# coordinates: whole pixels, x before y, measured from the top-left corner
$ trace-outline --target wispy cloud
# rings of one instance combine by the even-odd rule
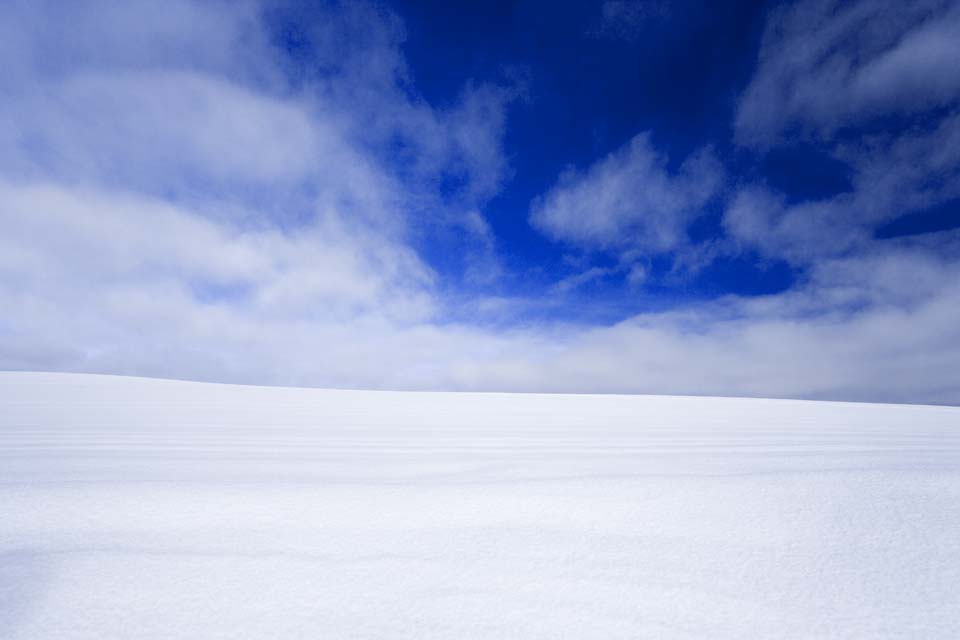
[[[738,141],[765,149],[813,140],[850,168],[852,189],[831,198],[787,203],[783,196],[762,185],[746,185],[734,196],[725,216],[726,228],[736,240],[769,255],[803,265],[825,257],[875,250],[875,230],[892,220],[960,197],[960,118],[955,107],[960,96],[960,75],[955,64],[945,62],[960,53],[960,10],[951,2],[896,3],[869,1],[850,3],[807,1],[775,13],[768,24],[757,70],[741,100],[735,123]],[[876,127],[875,120],[897,118],[900,127]]]
[[[685,244],[688,225],[703,212],[703,208],[717,193],[722,184],[723,169],[709,149],[701,150],[685,160],[675,172],[669,171],[667,158],[653,147],[649,134],[639,134],[623,147],[603,158],[582,172],[572,169],[561,175],[556,185],[533,204],[530,217],[532,224],[554,238],[582,248],[654,254],[675,250]]]
[[[593,37],[613,40],[634,41],[641,37],[645,30],[668,15],[668,8],[666,4],[658,0],[605,0],[600,6],[600,14],[595,24],[588,31],[588,35]]]
[[[740,102],[735,125],[739,142],[764,148],[790,135],[832,136],[841,127],[863,123],[884,114],[913,114],[953,103],[960,94],[960,70],[954,62],[960,57],[960,8],[953,1],[923,0],[907,3],[885,0],[858,0],[850,3],[833,0],[806,0],[777,10],[767,24],[759,57],[758,69]]]
[[[138,371],[191,377],[254,370],[236,363],[249,357],[265,379],[282,379],[281,362],[295,354],[257,355],[253,343],[268,344],[296,327],[322,335],[349,326],[384,332],[434,319],[440,308],[435,275],[413,248],[414,236],[430,225],[467,229],[479,239],[463,247],[481,263],[489,262],[492,243],[487,226],[474,208],[496,193],[508,167],[500,146],[505,113],[513,89],[468,82],[457,103],[436,110],[409,90],[399,45],[402,36],[393,17],[369,5],[333,6],[318,21],[312,64],[323,73],[290,73],[286,59],[271,43],[262,7],[256,3],[216,4],[178,0],[159,10],[150,3],[13,3],[6,11],[4,53],[24,63],[1,76],[6,98],[0,108],[0,254],[0,299],[7,312],[0,326],[0,366]],[[325,360],[323,339],[297,358]],[[434,185],[448,175],[456,176],[455,187],[440,195]],[[336,377],[320,376],[314,382],[337,383]],[[364,36],[342,39],[353,30]]]

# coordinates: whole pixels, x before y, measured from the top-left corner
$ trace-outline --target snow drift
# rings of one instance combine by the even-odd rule
[[[949,638],[960,628],[960,413],[959,408],[715,398],[371,392],[249,387],[74,374],[0,373],[0,638],[486,638]]]

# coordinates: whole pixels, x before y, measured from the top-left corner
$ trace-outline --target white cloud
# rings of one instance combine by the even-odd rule
[[[852,171],[852,190],[826,199],[805,201],[788,205],[783,197],[763,186],[751,185],[743,187],[731,198],[724,216],[724,227],[735,240],[770,257],[781,258],[800,265],[808,264],[824,257],[865,250],[875,243],[874,233],[882,225],[910,213],[948,202],[960,196],[960,116],[950,116],[939,121],[930,129],[915,128],[897,136],[869,136],[855,142],[839,145],[835,153],[850,164]]]
[[[887,134],[868,136],[854,143],[846,143],[837,147],[837,155],[848,162],[854,169],[853,187],[859,198],[864,217],[886,220],[909,211],[932,206],[960,196],[960,112],[934,119],[932,124],[915,126],[898,135]]]
[[[609,275],[614,271],[612,269],[597,267],[591,267],[586,270],[572,275],[562,279],[554,285],[554,290],[558,293],[566,293],[578,288],[588,285]]]
[[[300,75],[291,83],[281,55],[269,44],[260,3],[207,3],[176,0],[159,9],[150,2],[113,3],[93,1],[69,4],[15,2],[5,8],[3,53],[24,63],[0,75],[5,100],[0,105],[0,304],[6,311],[0,325],[0,367],[96,369],[184,376],[305,380],[297,369],[328,370],[305,363],[328,361],[338,339],[342,359],[369,334],[386,334],[435,320],[442,305],[435,275],[410,245],[425,225],[423,210],[440,218],[431,224],[476,229],[478,247],[466,246],[467,259],[490,262],[493,243],[487,225],[472,207],[495,194],[508,168],[500,150],[504,113],[513,90],[469,82],[457,104],[436,110],[407,89],[395,18],[369,5],[325,8],[317,37],[317,76]],[[424,202],[444,172],[456,173],[460,186],[450,198]],[[399,162],[380,149],[399,138],[412,142]],[[312,381],[339,385],[353,379],[339,364],[331,367],[346,377],[313,374]],[[281,347],[286,335],[299,335],[304,349]],[[340,39],[352,30],[372,37]],[[359,365],[368,372],[377,366],[372,359]]]
[[[960,364],[960,336],[954,313],[960,303],[960,240],[935,242],[942,256],[913,240],[862,256],[821,262],[805,285],[786,294],[752,299],[732,298],[661,314],[643,314],[609,327],[545,325],[493,330],[478,325],[440,322],[429,274],[410,251],[343,221],[332,227],[302,229],[292,236],[273,230],[236,230],[167,204],[140,197],[8,184],[0,192],[5,232],[0,241],[0,367],[116,372],[232,381],[392,388],[689,393],[943,402],[960,402],[960,385],[952,374]]]
[[[740,101],[735,127],[739,142],[765,148],[797,133],[829,138],[840,128],[887,114],[910,115],[953,103],[960,95],[960,69],[954,62],[960,58],[960,9],[954,1],[922,0],[906,3],[889,0],[858,0],[852,3],[835,0],[806,0],[775,11],[766,25],[757,71]]]
[[[868,0],[843,3],[830,0],[808,0],[774,11],[766,27],[757,70],[740,101],[735,127],[738,141],[763,149],[812,140],[850,167],[851,190],[829,198],[788,204],[784,198],[762,185],[746,185],[730,200],[724,220],[726,229],[740,244],[803,266],[823,258],[871,250],[877,228],[901,217],[960,197],[960,117],[956,110],[960,97],[960,68],[950,61],[960,59],[960,8],[955,3],[931,0],[909,3]],[[880,118],[894,118],[897,126],[880,126]]]
[[[0,224],[4,230],[0,246],[8,259],[3,262],[0,272],[21,291],[49,299],[67,298],[81,305],[75,294],[104,293],[156,286],[194,298],[194,303],[202,307],[205,298],[218,298],[217,291],[235,291],[234,300],[249,309],[279,317],[305,314],[317,320],[348,319],[362,313],[376,313],[380,318],[428,318],[432,304],[428,292],[433,275],[410,249],[356,220],[343,220],[334,212],[324,212],[313,222],[290,234],[269,226],[249,228],[213,221],[184,207],[136,195],[36,184],[22,185],[0,184]]]
[[[811,201],[788,205],[781,196],[764,187],[748,186],[739,190],[732,198],[724,214],[724,226],[729,235],[741,245],[758,250],[767,257],[780,258],[796,264],[804,265],[826,256],[844,254],[870,239],[868,230],[858,224],[851,214],[853,198],[848,194],[821,201]]]
[[[467,81],[454,101],[441,105],[430,105],[416,91],[401,50],[406,35],[401,21],[376,3],[338,3],[324,21],[317,20],[309,31],[310,62],[305,71],[305,84],[328,104],[321,105],[323,117],[330,117],[329,104],[341,105],[337,126],[349,133],[350,137],[401,172],[407,190],[414,190],[418,208],[432,210],[437,208],[438,185],[443,184],[449,191],[452,184],[457,207],[475,209],[497,193],[511,172],[502,149],[507,107],[524,92],[523,82],[507,76],[500,84]]]
[[[709,150],[700,151],[685,160],[676,172],[669,172],[666,158],[653,148],[648,134],[640,134],[624,146],[582,172],[571,170],[562,175],[556,185],[532,205],[530,218],[532,224],[552,237],[580,248],[657,254],[677,249],[685,244],[687,228],[722,185],[722,169]]]

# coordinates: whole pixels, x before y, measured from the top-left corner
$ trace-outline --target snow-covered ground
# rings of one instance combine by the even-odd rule
[[[960,627],[960,408],[710,398],[363,392],[232,386],[90,375],[2,373],[0,377],[0,638],[206,638],[553,638],[956,638]]]

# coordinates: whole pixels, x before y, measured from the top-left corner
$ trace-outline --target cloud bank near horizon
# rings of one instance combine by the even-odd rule
[[[0,71],[0,255],[0,369],[85,371],[237,382],[367,388],[708,394],[960,404],[960,233],[949,231],[880,240],[876,231],[895,218],[960,197],[960,133],[954,70],[931,66],[958,33],[957,12],[946,3],[931,2],[915,19],[894,27],[882,17],[893,5],[863,1],[842,10],[811,0],[770,16],[754,76],[743,92],[733,126],[736,139],[748,153],[777,146],[785,135],[814,136],[852,170],[851,191],[823,199],[792,203],[767,184],[734,179],[710,147],[685,158],[668,158],[644,132],[589,167],[570,170],[530,205],[531,224],[594,266],[531,299],[490,294],[502,272],[497,240],[482,212],[511,177],[511,160],[504,148],[510,109],[525,89],[508,80],[496,84],[467,77],[455,102],[436,106],[420,95],[403,56],[403,22],[379,5],[331,5],[310,32],[310,64],[298,63],[271,38],[269,5],[178,0],[163,5],[145,2],[12,3],[2,10],[0,54],[23,62]],[[690,301],[604,325],[527,317],[527,308],[562,304],[566,292],[612,272],[625,272],[642,289],[644,261],[665,255],[681,263],[747,253],[789,262],[801,276],[783,294]],[[850,131],[851,119],[907,113],[924,122],[894,136]],[[453,277],[428,259],[424,247],[452,236],[470,277]],[[722,209],[721,235],[705,243],[688,233],[709,201]],[[816,42],[820,62],[796,57],[797,40]]]

